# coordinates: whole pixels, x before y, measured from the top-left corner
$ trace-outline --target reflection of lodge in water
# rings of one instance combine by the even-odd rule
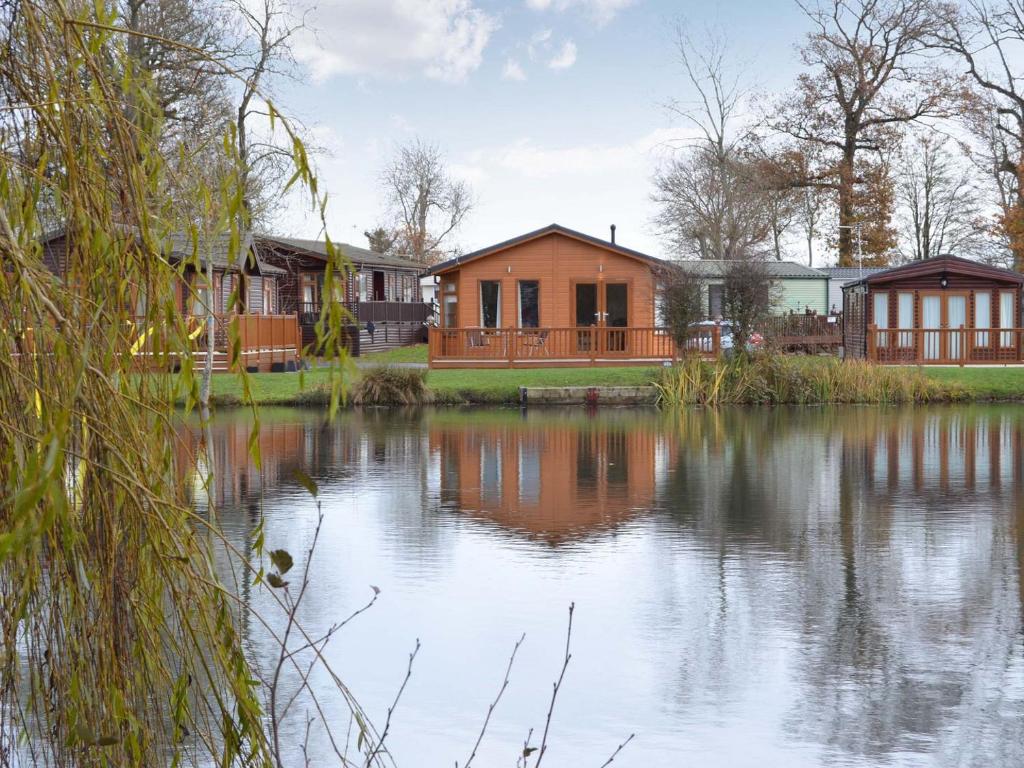
[[[1024,435],[1020,418],[1007,410],[980,414],[951,409],[913,414],[907,418],[887,420],[888,429],[872,430],[862,445],[866,479],[869,486],[877,491],[911,489],[916,492],[934,490],[945,492],[982,491],[1005,488],[1020,488],[1024,474]]]
[[[430,449],[439,459],[441,502],[463,512],[493,521],[506,528],[525,532],[555,542],[572,535],[613,526],[654,505],[656,490],[667,474],[670,440],[657,427],[628,420],[601,424],[599,429],[585,421],[547,420],[508,421],[452,430],[439,427],[430,430]]]

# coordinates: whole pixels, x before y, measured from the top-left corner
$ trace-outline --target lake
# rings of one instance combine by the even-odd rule
[[[569,603],[575,603],[571,659],[555,708],[545,766],[599,766],[630,733],[637,733],[614,766],[1007,766],[1024,765],[1024,409],[1013,405],[934,408],[734,409],[667,415],[651,410],[344,412],[333,425],[312,410],[267,410],[260,426],[261,473],[246,458],[250,422],[242,412],[219,415],[212,434],[221,520],[235,546],[249,546],[262,516],[267,549],[287,548],[301,569],[317,527],[317,505],[292,473],[300,468],[317,482],[324,517],[299,618],[313,637],[379,594],[377,603],[330,640],[324,655],[380,728],[418,638],[422,646],[390,727],[388,745],[400,767],[464,764],[502,680],[515,640],[526,635],[474,766],[514,765],[529,729],[543,730],[553,683],[561,668]],[[342,739],[349,727],[347,711],[322,671],[311,679]],[[308,700],[302,698],[288,722],[287,739],[298,762]],[[266,666],[274,650],[254,622],[246,630],[250,651]],[[326,738],[312,734],[313,765],[337,764]],[[259,588],[249,596],[258,611],[270,613],[270,600]]]

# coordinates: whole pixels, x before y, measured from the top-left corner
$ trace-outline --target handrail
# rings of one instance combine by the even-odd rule
[[[953,365],[1015,363],[1024,362],[1024,329],[960,326],[953,328],[879,328],[875,325],[868,325],[866,345],[867,360],[884,363]]]

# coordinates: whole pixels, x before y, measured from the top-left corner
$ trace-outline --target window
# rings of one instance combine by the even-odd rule
[[[665,324],[664,311],[665,313],[664,288],[663,284],[656,284],[655,289],[653,306],[654,310],[653,324],[656,328]]]
[[[889,328],[889,294],[885,292],[873,293],[873,323],[880,332],[877,335],[876,340],[877,346],[882,347],[887,346],[888,338],[888,334],[883,332]]]
[[[481,281],[480,286],[481,318],[481,326],[485,328],[495,328],[499,327],[501,311],[501,285],[499,281]]]
[[[268,315],[277,314],[277,282],[276,278],[265,277],[263,281],[263,314]]]
[[[303,274],[301,277],[301,304],[300,311],[304,313],[315,313],[320,311],[321,276],[310,274]]]
[[[978,329],[986,329],[991,328],[991,293],[984,291],[977,291],[975,295],[974,327]],[[986,332],[979,332],[975,334],[975,345],[981,347],[988,346],[990,342],[990,334]]]
[[[537,328],[539,324],[539,281],[519,281],[519,326],[523,328]]]
[[[368,301],[369,281],[369,276],[364,273],[359,273],[359,301],[364,302]]]
[[[913,293],[907,292],[900,292],[897,298],[897,326],[901,329],[912,329],[914,326],[913,321],[914,297]],[[904,332],[899,334],[898,344],[902,347],[912,347],[914,335],[910,332]]]
[[[457,328],[457,310],[458,308],[457,297],[452,295],[445,295],[443,299],[444,312],[443,313],[443,326],[446,328]]]
[[[1000,328],[1009,329],[1015,328],[1015,318],[1014,314],[1015,300],[1014,292],[1010,291],[1002,291],[1000,294]],[[1014,345],[1014,334],[1006,332],[1000,334],[1000,346],[1009,347]]]
[[[722,316],[723,308],[722,309],[723,284],[710,284],[708,287],[708,315],[710,319],[716,319]]]

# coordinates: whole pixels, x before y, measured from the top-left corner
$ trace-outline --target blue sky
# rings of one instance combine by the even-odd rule
[[[793,0],[737,0],[712,3],[635,0],[321,0],[309,20],[318,33],[301,38],[295,50],[304,70],[300,82],[279,84],[275,98],[287,110],[303,118],[326,153],[318,162],[322,182],[329,192],[328,227],[334,239],[364,245],[363,231],[386,217],[378,175],[398,144],[417,136],[441,146],[454,173],[471,183],[478,204],[455,239],[468,251],[553,222],[604,237],[611,223],[618,224],[619,242],[659,256],[666,253],[651,225],[650,178],[672,139],[683,134],[663,106],[668,100],[689,98],[675,55],[673,26],[682,18],[696,39],[708,28],[724,31],[752,83],[769,90],[785,88],[799,68],[795,48],[807,26]],[[316,235],[316,222],[291,206],[279,223],[290,234]]]

